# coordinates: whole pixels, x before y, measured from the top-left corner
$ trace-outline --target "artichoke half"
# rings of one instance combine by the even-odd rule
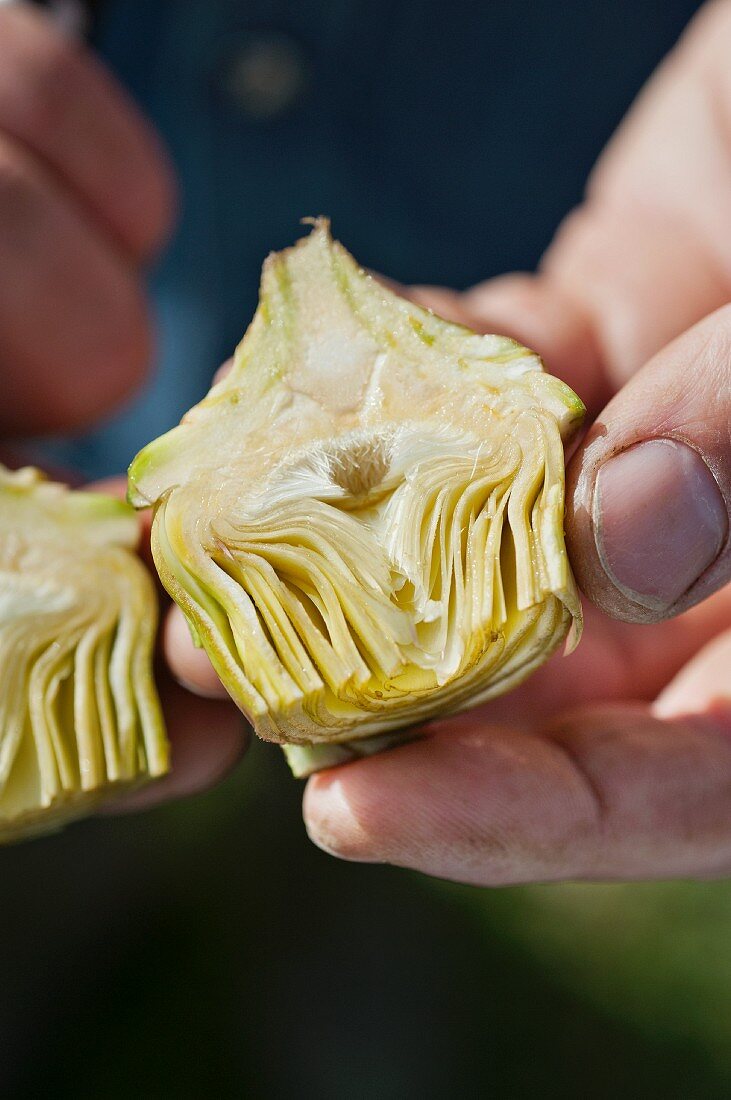
[[[103,797],[164,773],[168,766],[168,747],[152,673],[157,601],[151,577],[134,553],[139,531],[134,511],[126,503],[104,495],[69,491],[65,486],[45,481],[41,472],[28,467],[13,473],[0,466],[0,843],[53,829],[95,808]]]
[[[130,500],[138,507],[155,506],[151,545],[163,584],[186,615],[195,642],[203,645],[223,683],[263,739],[285,744],[292,769],[299,775],[386,747],[400,730],[435,714],[463,709],[512,688],[547,658],[574,625],[577,639],[582,615],[563,540],[564,460],[562,443],[581,423],[584,407],[567,385],[544,373],[539,357],[506,337],[474,334],[402,299],[364,272],[319,219],[308,237],[265,262],[259,307],[229,372],[177,427],[143,449],[130,467]]]

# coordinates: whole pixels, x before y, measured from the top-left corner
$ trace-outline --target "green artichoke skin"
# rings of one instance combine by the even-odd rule
[[[39,471],[29,467],[12,472],[0,466],[0,844],[51,831],[95,809],[104,800],[168,771],[168,745],[152,672],[157,600],[152,579],[134,552],[139,533],[135,513],[126,503],[102,494],[72,491],[62,485],[46,481]]]
[[[584,406],[565,384],[545,373],[538,356],[506,337],[477,335],[397,296],[361,270],[320,219],[308,237],[265,261],[258,311],[235,356],[232,370],[177,427],[143,449],[130,468],[130,500],[138,507],[153,506],[152,550],[163,584],[185,613],[195,642],[204,647],[228,691],[263,738],[283,744],[298,775],[385,747],[425,718],[466,708],[509,689],[545,661],[572,629],[571,644],[580,637],[581,609],[563,541],[564,445],[582,422]]]

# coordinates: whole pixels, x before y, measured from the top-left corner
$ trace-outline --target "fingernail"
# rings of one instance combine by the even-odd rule
[[[670,608],[695,582],[717,557],[724,543],[728,528],[728,516],[718,485],[700,455],[686,444],[675,440],[657,439],[638,444],[610,459],[600,467],[596,480],[594,503],[595,538],[600,561],[613,584],[632,601],[650,609],[661,611]]]

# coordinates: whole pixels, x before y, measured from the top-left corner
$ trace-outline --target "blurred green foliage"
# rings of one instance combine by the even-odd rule
[[[477,922],[487,921],[524,948],[557,984],[587,999],[614,1018],[633,1025],[641,1035],[695,1047],[726,1081],[731,1080],[731,883],[682,883],[547,886],[492,894],[489,899],[472,897],[466,901]]]
[[[392,868],[349,865],[329,859],[306,842],[299,813],[300,789],[273,748],[257,745],[235,776],[209,795],[140,816],[87,822],[53,838],[0,852],[4,895],[0,921],[0,1069],[3,1097],[308,1097],[363,1100],[465,1096],[726,1097],[731,1087],[729,1032],[731,887],[727,884],[635,886],[575,886],[483,891],[440,884]]]

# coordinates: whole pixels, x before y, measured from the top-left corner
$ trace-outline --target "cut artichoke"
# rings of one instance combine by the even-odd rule
[[[133,552],[138,536],[138,523],[130,505],[105,495],[70,491],[64,486],[45,481],[39,471],[28,467],[13,473],[0,466],[0,843],[51,830],[94,809],[103,797],[164,773],[168,766],[168,747],[152,673],[152,655],[156,623],[156,596],[150,575]]]
[[[291,767],[300,775],[392,744],[394,733],[433,715],[468,707],[515,686],[551,654],[573,625],[577,640],[582,614],[563,542],[564,464],[562,443],[581,423],[584,406],[566,385],[543,372],[540,358],[508,338],[474,334],[402,299],[361,270],[320,219],[308,237],[265,263],[259,308],[228,373],[177,427],[143,449],[130,468],[130,499],[137,507],[155,506],[151,545],[162,582],[187,617],[195,642],[203,645],[225,686],[263,739],[286,744]]]

